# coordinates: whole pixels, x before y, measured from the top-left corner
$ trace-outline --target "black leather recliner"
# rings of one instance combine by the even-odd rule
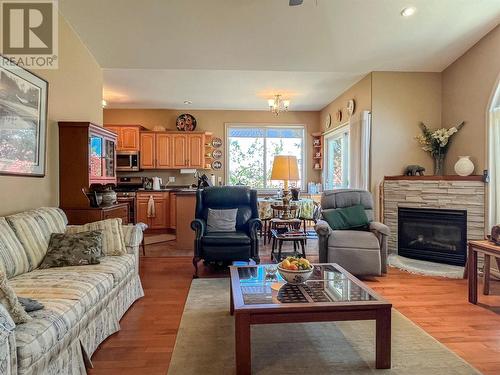
[[[258,245],[258,232],[262,225],[258,215],[257,200],[257,191],[241,186],[228,186],[226,187],[209,187],[197,191],[196,198],[195,220],[191,222],[191,227],[196,233],[194,244],[194,251],[193,264],[195,268],[195,277],[198,277],[198,262],[202,259],[206,261],[223,261],[227,262],[236,261],[247,261],[252,259],[259,264]],[[236,220],[236,232],[206,232],[206,222],[209,208],[214,209],[238,209]]]

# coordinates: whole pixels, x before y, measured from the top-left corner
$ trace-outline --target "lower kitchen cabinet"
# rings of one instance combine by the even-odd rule
[[[170,216],[169,208],[170,206],[169,192],[138,192],[136,199],[136,222],[142,222],[148,225],[149,229],[165,229],[169,228]],[[148,210],[150,198],[153,199],[154,210]]]

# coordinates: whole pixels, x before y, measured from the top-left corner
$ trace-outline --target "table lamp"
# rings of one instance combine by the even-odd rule
[[[285,211],[283,217],[287,216],[288,219],[290,215],[289,208],[287,211],[286,207],[289,207],[290,200],[288,188],[288,181],[299,181],[299,173],[297,159],[295,156],[282,155],[278,155],[274,157],[274,158],[271,176],[271,180],[284,180],[283,199],[283,204],[285,207]]]

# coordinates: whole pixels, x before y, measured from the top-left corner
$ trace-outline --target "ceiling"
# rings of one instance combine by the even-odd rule
[[[61,12],[93,54],[104,71],[104,96],[110,107],[147,108],[238,109],[266,109],[267,99],[277,92],[291,99],[291,110],[319,110],[367,73],[371,71],[441,71],[500,22],[500,0],[305,0],[302,6],[289,7],[287,0],[59,0]],[[401,10],[411,4],[418,9],[413,16],[406,18],[400,15]],[[192,100],[192,105],[183,104],[185,100]]]

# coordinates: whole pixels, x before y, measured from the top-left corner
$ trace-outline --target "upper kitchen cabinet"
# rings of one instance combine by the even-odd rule
[[[177,132],[140,132],[140,161],[141,169],[169,169],[196,168],[200,169],[205,167],[205,140],[208,133],[192,132],[193,133]]]
[[[105,125],[105,128],[116,133],[118,137],[117,140],[117,152],[126,151],[140,151],[140,131],[145,128],[139,125]]]
[[[140,169],[156,169],[156,137],[155,133],[151,132],[140,132]]]

